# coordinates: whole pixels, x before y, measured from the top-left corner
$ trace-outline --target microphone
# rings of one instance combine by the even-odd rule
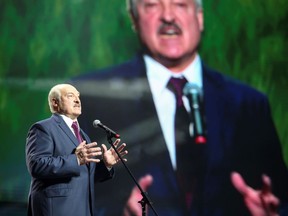
[[[194,131],[195,143],[198,144],[205,144],[206,142],[206,132],[204,122],[204,118],[203,111],[201,106],[201,102],[202,92],[198,85],[191,83],[186,83],[183,89],[183,91],[184,95],[188,97],[191,109],[191,116],[194,124]]]
[[[120,138],[120,135],[115,132],[111,129],[106,126],[99,121],[101,120],[95,120],[93,121],[93,125],[95,128],[99,127],[105,130],[106,132],[106,133],[115,138]]]

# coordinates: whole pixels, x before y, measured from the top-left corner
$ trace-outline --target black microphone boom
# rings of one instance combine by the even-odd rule
[[[106,126],[99,121],[101,120],[94,120],[93,122],[93,126],[96,128],[100,127],[101,128],[105,130],[107,134],[108,135],[115,138],[120,138],[120,135],[115,132],[111,129]]]
[[[188,97],[191,109],[191,115],[194,126],[194,135],[196,144],[205,144],[206,142],[206,135],[204,117],[202,108],[201,103],[201,98],[202,96],[200,88],[195,84],[191,83],[186,83],[186,84],[183,89],[183,93]]]

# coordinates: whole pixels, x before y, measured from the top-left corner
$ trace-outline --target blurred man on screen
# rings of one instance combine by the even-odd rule
[[[267,97],[253,88],[227,77],[205,65],[197,51],[204,26],[202,0],[128,0],[127,5],[134,27],[143,48],[130,61],[113,67],[79,76],[72,81],[83,93],[83,103],[85,103],[85,114],[79,120],[85,122],[98,116],[104,116],[102,120],[119,132],[124,140],[130,143],[129,165],[145,191],[147,191],[159,215],[172,216],[197,216],[201,215],[212,216],[277,215],[279,210],[283,210],[288,199],[288,173],[282,157],[281,148],[271,116]],[[141,215],[142,211],[139,202],[141,198],[138,188],[132,188],[133,183],[124,170],[118,178],[120,188],[113,201],[107,196],[102,196],[98,203],[102,209],[101,215],[122,215],[124,207],[124,215]],[[176,97],[170,86],[170,80],[181,79],[198,86],[201,93],[201,118],[205,127],[205,142],[200,144],[195,141],[197,122],[192,118],[193,108],[189,103],[189,96]],[[188,155],[184,162],[179,162],[182,158],[177,155],[177,136],[174,127],[177,120],[176,101],[180,98],[183,102],[184,106],[190,117],[189,130],[191,141],[184,149],[183,158]],[[186,165],[182,169],[186,174],[179,179],[178,173],[180,163]],[[93,136],[97,132],[87,124],[87,132]],[[108,208],[112,202],[115,208]],[[107,186],[112,190],[112,183]],[[154,214],[149,210],[149,216]]]

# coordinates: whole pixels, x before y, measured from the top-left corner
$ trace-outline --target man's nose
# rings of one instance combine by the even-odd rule
[[[173,22],[175,19],[175,13],[172,6],[164,5],[162,9],[161,18],[162,21],[169,23]]]
[[[80,98],[79,97],[75,97],[74,102],[76,103],[80,103]]]

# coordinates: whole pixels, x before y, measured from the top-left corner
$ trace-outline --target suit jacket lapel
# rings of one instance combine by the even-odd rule
[[[141,111],[142,118],[146,123],[148,130],[144,129],[140,131],[147,133],[148,132],[151,134],[147,135],[145,140],[143,140],[143,144],[147,144],[142,147],[142,151],[154,161],[150,161],[151,165],[155,167],[156,163],[163,172],[161,172],[163,176],[163,181],[167,181],[164,183],[170,185],[170,192],[177,192],[177,185],[175,177],[175,173],[172,164],[167,146],[164,137],[153,99],[151,90],[148,81],[147,77],[146,70],[143,58],[140,58],[141,62],[137,64],[139,69],[138,72],[139,73],[138,77],[143,80],[143,85],[145,90],[140,98],[139,96],[137,100],[138,111],[142,110]],[[149,147],[146,146],[149,144]]]
[[[62,117],[57,114],[53,114],[53,117],[62,131],[66,134],[75,146],[77,147],[79,144],[77,139],[72,132],[68,127],[67,125],[62,118]]]
[[[72,142],[75,147],[77,147],[79,144],[79,142],[75,136],[69,128],[65,122],[62,118],[62,117],[57,114],[53,114],[52,118],[54,118],[58,125],[60,129],[61,130],[65,133]],[[90,140],[85,133],[81,130],[80,132],[84,140],[87,140],[85,141],[90,142]],[[86,168],[91,169],[91,165],[90,167],[88,163]],[[91,163],[93,164],[95,163]],[[96,165],[92,165],[94,166]]]
[[[172,164],[170,158],[169,152],[166,144],[160,123],[158,118],[157,111],[153,99],[152,94],[147,77],[146,68],[143,57],[141,55],[140,61],[137,65],[138,65],[140,77],[143,81],[143,85],[145,90],[140,98],[138,98],[138,102],[139,110],[143,109],[142,110],[143,119],[145,119],[148,124],[149,130],[146,131],[152,132],[149,140],[154,140],[155,143],[151,143],[151,147],[155,149],[144,148],[144,151],[147,151],[147,154],[154,152],[157,157],[161,156],[161,160],[159,157],[159,163],[163,168],[167,169],[167,167],[172,170],[173,170]]]
[[[204,66],[203,67],[203,73],[204,95],[204,106],[206,119],[207,137],[207,152],[208,166],[210,165],[217,164],[214,162],[225,156],[225,141],[230,134],[229,131],[233,127],[228,123],[229,119],[225,116],[229,108],[228,98],[227,91],[223,91],[226,86],[222,76],[213,72]]]

